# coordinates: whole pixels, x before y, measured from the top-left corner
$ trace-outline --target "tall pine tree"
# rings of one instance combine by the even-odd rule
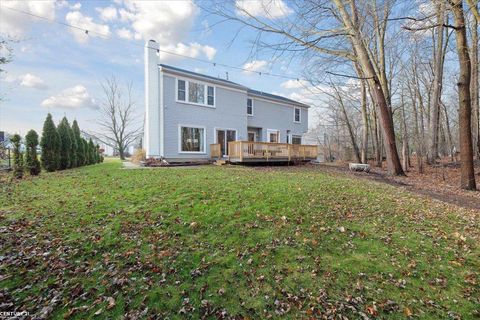
[[[58,133],[60,137],[60,158],[58,170],[62,170],[70,168],[72,143],[70,136],[68,120],[64,117],[58,126]]]
[[[41,172],[40,163],[37,154],[38,139],[38,135],[35,130],[30,130],[27,134],[25,138],[26,149],[25,158],[26,169],[29,171],[30,175],[37,175]]]
[[[101,158],[100,147],[97,143],[96,148],[96,163],[100,163],[101,162]]]
[[[21,144],[21,139],[20,135],[16,134],[14,134],[10,140],[13,145],[13,174],[15,178],[20,179],[23,177],[24,173],[23,156],[20,150]]]
[[[69,168],[73,168],[77,167],[77,152],[78,146],[77,141],[75,137],[74,132],[72,128],[67,121],[68,128],[68,132],[70,137],[71,142],[70,157],[70,164]]]
[[[84,165],[89,165],[90,163],[90,153],[88,147],[88,142],[83,138],[82,137],[82,142],[84,153],[84,158],[85,160]]]
[[[95,151],[95,147],[93,142],[91,138],[90,137],[88,145],[89,159],[90,160],[89,164],[95,164],[96,162]]]
[[[85,152],[83,146],[80,130],[78,124],[78,123],[75,119],[72,124],[72,129],[75,141],[76,145],[77,143],[76,150],[76,165],[77,167],[82,166],[85,164]]]
[[[59,160],[60,138],[52,118],[51,114],[49,113],[44,123],[41,141],[40,144],[42,149],[41,162],[43,167],[49,172],[55,171],[58,167]]]

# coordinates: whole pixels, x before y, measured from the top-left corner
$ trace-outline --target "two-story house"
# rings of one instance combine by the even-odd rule
[[[217,152],[217,156],[232,156],[229,146],[233,141],[258,142],[255,155],[267,155],[272,160],[276,155],[287,154],[280,151],[258,151],[266,146],[273,148],[275,142],[282,146],[302,143],[302,135],[307,131],[309,106],[287,98],[254,90],[234,82],[177,68],[159,63],[157,42],[150,40],[145,46],[145,100],[146,112],[144,146],[148,158],[164,158],[171,162],[208,160]],[[252,144],[249,153],[254,154]],[[262,146],[260,142],[271,142]]]

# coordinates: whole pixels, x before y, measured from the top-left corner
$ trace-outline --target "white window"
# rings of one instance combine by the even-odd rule
[[[214,87],[210,86],[208,86],[207,89],[207,104],[211,106],[214,106],[214,102],[215,98],[214,99],[215,94],[215,90]]]
[[[294,122],[300,123],[301,121],[301,109],[299,108],[294,108]]]
[[[292,135],[292,144],[301,144],[302,142],[302,137],[298,135]]]
[[[186,97],[186,82],[183,80],[178,80],[178,86],[177,95],[177,99],[180,101],[185,101]]]
[[[253,100],[250,98],[248,98],[247,101],[247,115],[253,116]]]
[[[179,79],[177,81],[177,101],[181,102],[185,102],[193,104],[202,105],[213,107],[215,106],[215,86],[209,86],[205,84],[200,82],[190,81]]]
[[[205,127],[181,126],[179,128],[179,152],[192,153],[205,153]]]
[[[205,102],[205,85],[194,82],[189,81],[188,90],[188,96],[189,102],[200,104],[204,104]]]

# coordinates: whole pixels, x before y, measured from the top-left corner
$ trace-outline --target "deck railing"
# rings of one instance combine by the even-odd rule
[[[311,160],[317,158],[318,150],[317,145],[298,145],[283,143],[256,142],[246,141],[233,141],[228,143],[228,155],[230,160],[240,161],[249,160],[277,160],[281,159],[290,161],[295,160]]]
[[[210,157],[213,158],[220,158],[222,157],[221,150],[221,145],[219,144],[210,144]]]

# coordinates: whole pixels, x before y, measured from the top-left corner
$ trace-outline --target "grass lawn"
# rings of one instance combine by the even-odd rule
[[[33,317],[83,319],[87,318],[112,319],[124,315],[128,318],[236,318],[240,319],[279,318],[336,318],[342,314],[350,319],[371,318],[471,319],[480,316],[480,272],[479,215],[413,196],[396,188],[363,180],[351,180],[307,168],[281,169],[226,167],[173,168],[150,170],[123,170],[117,161],[56,173],[44,173],[39,177],[17,182],[2,182],[0,191],[0,310],[27,310]]]

